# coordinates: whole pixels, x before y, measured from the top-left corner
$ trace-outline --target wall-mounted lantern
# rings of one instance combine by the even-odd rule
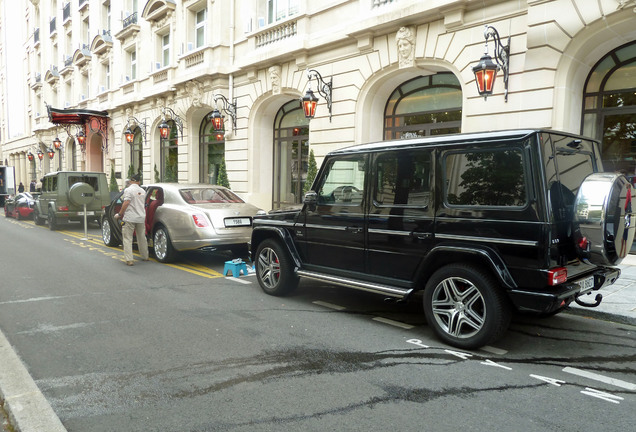
[[[480,96],[484,96],[485,101],[493,92],[495,79],[499,69],[502,69],[504,77],[505,99],[507,103],[508,93],[509,61],[510,49],[510,35],[508,38],[508,44],[504,46],[501,42],[500,37],[496,29],[490,25],[485,27],[484,36],[486,40],[485,47],[485,52],[477,65],[473,67],[477,88]],[[491,35],[495,43],[494,54],[494,60],[488,53],[488,40]]]
[[[330,123],[332,116],[332,94],[333,80],[331,77],[329,82],[324,81],[320,73],[313,69],[307,70],[308,82],[308,88],[305,95],[300,99],[301,107],[303,110],[306,118],[310,119],[314,118],[318,100],[311,89],[311,80],[313,76],[317,82],[317,90],[319,94],[325,98],[329,113],[329,117]]]

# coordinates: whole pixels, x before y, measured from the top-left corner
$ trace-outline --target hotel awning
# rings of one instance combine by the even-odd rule
[[[70,131],[70,126],[75,125],[88,133],[96,133],[100,135],[102,139],[102,151],[106,152],[108,148],[108,112],[83,109],[58,109],[46,104],[49,120],[53,124],[64,127],[69,137],[73,136]],[[86,150],[82,146],[82,151]]]

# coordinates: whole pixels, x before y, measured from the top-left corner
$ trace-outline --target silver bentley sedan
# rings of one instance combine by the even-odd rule
[[[246,254],[251,235],[253,216],[267,213],[244,201],[229,189],[217,185],[195,184],[157,183],[144,186],[146,190],[146,235],[158,261],[163,262],[173,261],[179,251],[198,250],[230,249],[238,255]],[[105,210],[102,220],[102,237],[107,245],[114,246],[121,243],[121,227],[114,217],[122,205],[120,193]]]

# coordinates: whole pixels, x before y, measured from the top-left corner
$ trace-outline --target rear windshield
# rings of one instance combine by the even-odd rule
[[[593,141],[580,139],[548,133],[542,133],[540,142],[543,154],[547,185],[549,193],[553,216],[557,220],[570,220],[576,195],[580,186],[585,178],[591,173],[602,170],[598,156],[598,151]]]
[[[99,191],[99,182],[97,176],[68,176],[68,186],[69,188],[75,184],[81,182],[89,184],[95,191]]]
[[[244,201],[230,190],[224,189],[218,189],[210,187],[211,188],[200,188],[182,189],[179,191],[184,200],[189,204],[223,203],[243,203]]]

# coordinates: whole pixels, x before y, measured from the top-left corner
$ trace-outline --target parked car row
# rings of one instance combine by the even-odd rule
[[[22,219],[32,218],[33,210],[34,212],[35,199],[31,193],[23,192],[6,199],[4,205],[4,212],[6,217],[12,217],[19,220]]]
[[[257,214],[266,214],[266,212],[246,202],[229,189],[218,185],[195,184],[157,183],[144,186],[147,192],[146,201],[146,236],[158,262],[172,262],[181,251],[228,249],[238,256],[247,256],[253,219]],[[60,171],[45,175],[42,184],[42,192],[36,197],[27,192],[21,193],[6,201],[4,206],[5,216],[19,219],[32,217],[37,225],[48,224],[49,229],[54,230],[63,224],[71,222],[96,222],[101,225],[103,242],[109,246],[116,246],[122,243],[121,222],[113,217],[121,208],[123,190],[111,198],[105,173],[91,172]]]
[[[146,235],[157,260],[161,262],[171,262],[176,258],[179,252],[191,250],[230,250],[238,256],[245,256],[248,252],[248,245],[251,235],[253,218],[258,214],[266,214],[266,212],[244,201],[230,189],[217,185],[195,184],[157,183],[143,186],[146,190]],[[101,219],[103,242],[109,246],[116,246],[122,243],[121,222],[113,217],[121,209],[123,192],[120,192],[104,210]]]

